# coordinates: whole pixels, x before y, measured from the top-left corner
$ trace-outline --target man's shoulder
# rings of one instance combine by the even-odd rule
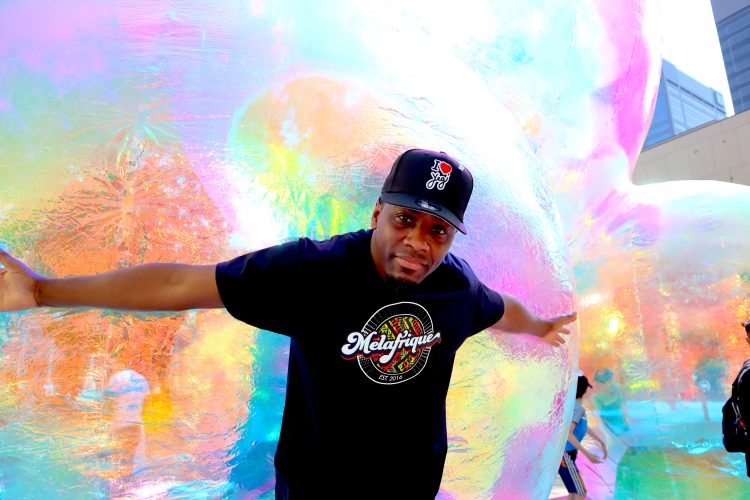
[[[582,404],[577,398],[575,401],[574,409],[574,413],[576,413],[582,416],[585,416],[586,412],[585,408]]]
[[[322,258],[341,258],[365,249],[369,249],[369,244],[372,232],[371,230],[360,230],[357,231],[339,234],[323,240],[316,240],[308,238],[300,238],[298,241],[302,248],[302,251],[313,257]]]
[[[325,240],[316,240],[305,237],[295,239],[254,251],[245,254],[225,262],[219,263],[217,267],[217,275],[231,274],[240,275],[245,274],[248,269],[266,269],[297,268],[311,264],[322,264],[328,261],[341,261],[349,258],[359,260],[359,255],[369,251],[370,232],[362,230],[354,232],[337,235]]]
[[[476,289],[479,280],[467,262],[462,258],[450,252],[444,258],[442,263],[436,270],[434,278],[446,283],[451,283],[455,286],[462,288]]]
[[[468,263],[462,258],[458,256],[451,252],[448,252],[444,258],[442,265],[453,272],[458,273],[470,277],[475,277],[474,273]]]

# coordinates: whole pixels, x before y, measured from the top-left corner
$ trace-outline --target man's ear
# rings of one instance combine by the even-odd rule
[[[374,207],[371,220],[371,229],[376,229],[377,227],[377,222],[380,214],[381,214],[383,206],[381,201],[379,198]]]

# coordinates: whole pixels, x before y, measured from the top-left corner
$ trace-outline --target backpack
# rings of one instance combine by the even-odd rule
[[[747,403],[750,398],[750,380],[747,384],[743,379],[744,375],[750,371],[750,360],[747,360],[732,385],[732,391],[730,397],[722,408],[722,422],[723,444],[725,448],[728,452],[750,452],[750,430],[747,425],[750,424],[750,415],[744,415],[742,411],[742,407],[747,407]],[[750,461],[748,465],[750,468]]]

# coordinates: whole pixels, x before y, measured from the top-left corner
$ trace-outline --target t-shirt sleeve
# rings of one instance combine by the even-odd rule
[[[478,333],[492,326],[500,320],[504,313],[505,305],[502,296],[497,292],[480,282],[479,281],[476,305],[476,311],[474,320],[476,324],[474,328]]]
[[[470,292],[464,296],[467,301],[461,305],[463,315],[466,319],[465,325],[467,326],[466,335],[470,336],[480,332],[492,326],[503,317],[505,306],[502,295],[486,285],[479,279],[466,261],[449,253],[446,258],[450,267],[457,270],[461,281],[461,286],[465,286]]]
[[[492,326],[503,317],[505,309],[504,300],[500,294],[479,280],[467,262],[462,259],[449,254],[450,264],[459,271],[463,283],[471,293],[464,296],[469,301],[461,305],[466,322],[466,335],[470,336],[480,332]]]
[[[471,273],[467,273],[467,277],[474,282],[470,286],[473,290],[469,297],[469,301],[464,307],[467,328],[465,336],[469,337],[487,329],[499,321],[505,312],[505,303],[502,296],[497,292],[480,281]]]
[[[244,322],[259,328],[290,336],[295,334],[300,322],[299,318],[306,314],[306,303],[301,284],[309,282],[311,270],[306,264],[306,250],[307,240],[298,240],[243,255],[231,260],[218,264],[216,270],[216,280],[219,293],[226,309],[234,317]]]
[[[571,422],[577,425],[580,421],[585,415],[585,410],[581,404],[576,401],[575,407],[574,408],[572,420]]]

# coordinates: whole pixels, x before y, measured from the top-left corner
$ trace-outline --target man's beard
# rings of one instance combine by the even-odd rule
[[[413,295],[416,291],[419,284],[413,281],[409,281],[404,279],[400,279],[388,276],[386,278],[386,286],[390,291],[396,295],[405,296]]]

